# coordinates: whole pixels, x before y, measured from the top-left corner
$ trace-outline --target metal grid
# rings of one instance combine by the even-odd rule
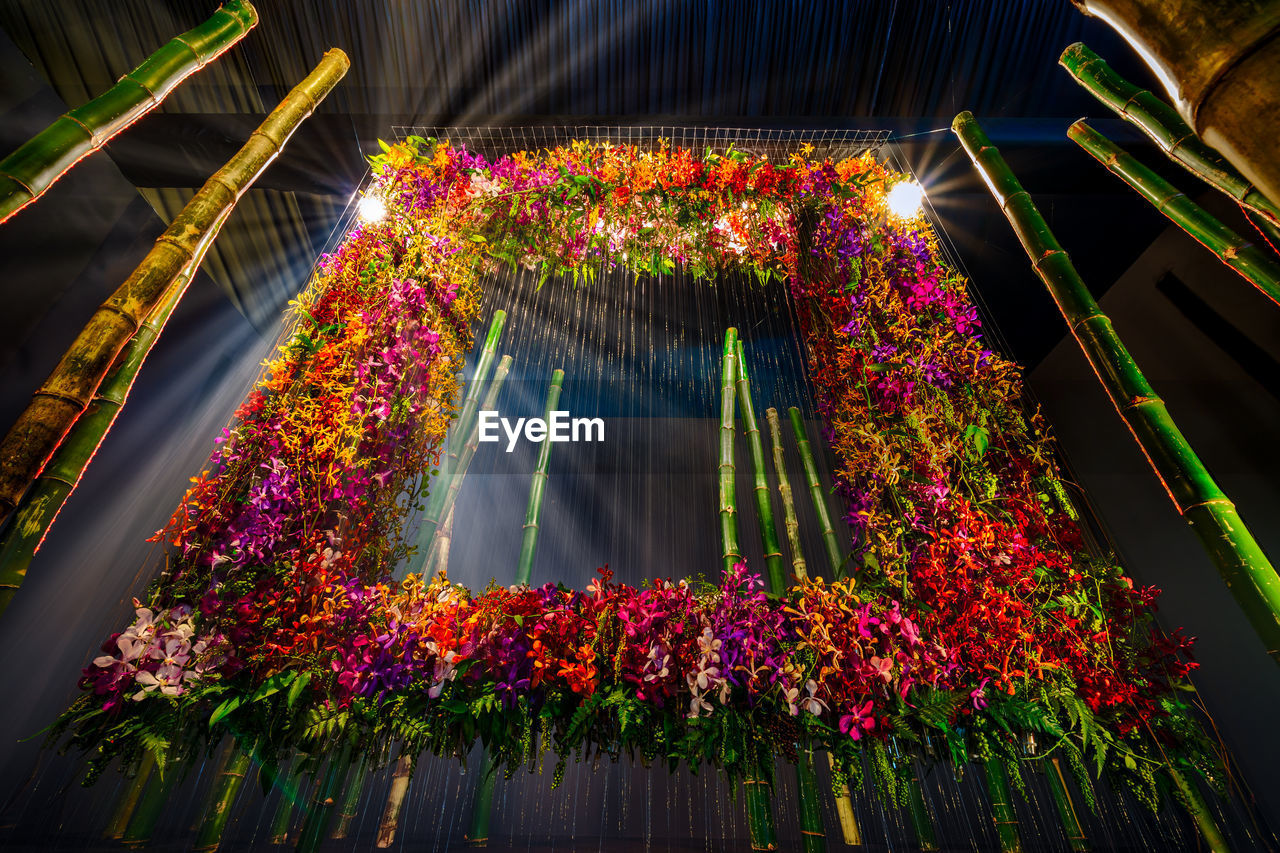
[[[659,139],[665,139],[671,145],[701,152],[708,148],[721,154],[732,145],[735,149],[781,162],[805,144],[813,145],[813,156],[837,160],[859,155],[870,150],[879,157],[890,136],[886,130],[810,130],[710,127],[652,126],[625,127],[581,125],[576,126],[467,127],[415,126],[392,126],[397,141],[411,135],[447,140],[489,159],[524,150],[532,151],[553,148],[582,140],[639,146],[643,149],[657,148]]]

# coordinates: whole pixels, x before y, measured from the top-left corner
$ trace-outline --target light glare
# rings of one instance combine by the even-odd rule
[[[387,212],[386,206],[382,199],[376,196],[364,196],[359,203],[357,213],[360,220],[369,223],[381,222],[386,216]]]
[[[924,193],[923,188],[917,183],[913,181],[904,181],[894,186],[887,195],[887,204],[892,213],[903,218],[912,218],[922,213]]]

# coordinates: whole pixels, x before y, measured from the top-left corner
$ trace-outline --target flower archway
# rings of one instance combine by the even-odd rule
[[[798,151],[781,163],[743,152],[588,143],[487,159],[445,142],[412,137],[372,159],[387,217],[352,230],[296,303],[294,328],[159,537],[168,546],[168,565],[137,605],[137,616],[84,671],[84,693],[61,718],[56,734],[89,751],[98,770],[117,757],[183,760],[231,733],[267,764],[296,748],[319,753],[339,745],[381,763],[397,742],[405,753],[464,754],[480,738],[498,763],[514,767],[541,753],[629,752],[671,763],[715,764],[734,777],[751,777],[805,743],[830,751],[840,778],[861,774],[861,752],[870,750],[879,783],[895,786],[885,740],[957,763],[999,754],[1015,765],[1029,734],[1069,763],[1083,786],[1105,768],[1153,803],[1153,770],[1171,759],[1209,769],[1213,760],[1179,696],[1190,668],[1187,639],[1158,632],[1152,618],[1156,590],[1136,588],[1113,562],[1089,555],[1040,415],[1025,408],[1018,368],[982,343],[978,316],[961,276],[945,264],[926,220],[889,213],[884,196],[902,177],[868,154],[835,162]],[[455,376],[479,315],[481,272],[504,263],[569,276],[587,287],[602,262],[653,275],[681,268],[700,277],[728,268],[752,270],[765,286],[788,286],[801,318],[818,405],[837,464],[834,483],[853,533],[841,577],[803,579],[775,596],[742,564],[709,584],[662,578],[644,589],[615,584],[606,572],[579,591],[560,586],[464,589],[443,576],[395,578],[396,567],[417,560],[406,520],[428,491],[458,394]]]

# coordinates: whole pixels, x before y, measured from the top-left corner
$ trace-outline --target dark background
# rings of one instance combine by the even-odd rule
[[[150,546],[141,541],[164,520],[270,348],[284,304],[301,286],[365,173],[364,157],[398,125],[669,125],[893,131],[897,155],[919,175],[1002,348],[1025,366],[1076,473],[1136,579],[1166,588],[1161,620],[1200,637],[1202,697],[1272,824],[1280,823],[1280,744],[1269,719],[1280,702],[1280,680],[1190,533],[1186,531],[1084,363],[1002,216],[948,130],[956,111],[973,110],[1018,173],[1191,440],[1270,553],[1280,555],[1280,462],[1273,439],[1280,424],[1279,311],[1064,138],[1067,125],[1082,115],[1234,223],[1238,213],[1172,166],[1085,94],[1055,62],[1063,47],[1082,39],[1134,83],[1156,85],[1120,38],[1064,1],[679,3],[675,2],[262,2],[258,27],[238,46],[176,89],[162,106],[58,182],[43,199],[0,228],[0,377],[0,421],[10,423],[95,306],[127,275],[176,211],[330,46],[343,48],[353,69],[241,202],[149,361],[128,406],[32,568],[31,577],[0,626],[0,683],[15,685],[0,721],[0,798],[22,788],[37,753],[35,742],[15,743],[45,725],[73,694],[75,672],[128,612],[124,600],[141,589]],[[10,151],[60,114],[104,90],[167,39],[205,19],[214,3],[141,0],[5,0],[0,3],[0,152]],[[604,561],[585,556],[574,578]],[[666,507],[654,524],[679,524]]]

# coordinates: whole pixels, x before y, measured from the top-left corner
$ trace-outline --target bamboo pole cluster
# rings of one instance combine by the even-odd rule
[[[1140,129],[1171,159],[1262,218],[1272,236],[1280,236],[1280,208],[1260,191],[1218,152],[1202,142],[1192,129],[1173,108],[1149,90],[1140,89],[1119,75],[1098,55],[1082,43],[1075,43],[1065,50],[1059,61],[1078,83],[1114,112]]]
[[[240,41],[258,22],[257,12],[247,0],[228,0],[207,21],[169,41],[105,92],[79,107],[72,109],[0,161],[0,224],[6,221],[24,207],[32,203],[80,160],[89,156],[138,119],[160,104],[177,85]]]
[[[965,112],[956,117],[952,127],[1015,230],[1032,261],[1033,268],[1049,290],[1073,334],[1118,411],[1151,464],[1174,504],[1200,540],[1270,655],[1280,663],[1280,578],[1229,500],[1209,474],[1134,361],[1028,195],[970,113]]]
[[[808,574],[799,532],[799,524],[792,491],[786,469],[780,420],[776,408],[767,408],[766,417],[770,431],[775,469],[779,480],[779,493],[783,504],[786,533],[791,556],[794,576],[798,580],[807,580]],[[845,783],[835,795],[837,814],[844,843],[849,846],[861,846],[862,838],[848,787]],[[799,435],[804,436],[804,443],[796,442],[807,477],[811,476],[811,483],[818,480],[817,470],[798,409],[793,407],[789,412],[794,432],[799,422]],[[816,516],[824,530],[831,528],[824,493],[820,486],[815,490],[810,490]],[[830,540],[823,536],[833,574],[842,563],[834,533]],[[804,818],[805,798],[802,787],[801,807]],[[828,753],[829,766],[834,770],[834,758]],[[836,551],[831,550],[832,543],[836,543]],[[822,829],[820,819],[815,828]],[[817,800],[815,787],[812,799]]]
[[[1193,529],[1272,658],[1280,662],[1280,578],[1226,496],[1215,483],[1120,340],[1035,205],[970,112],[958,114],[952,128],[1021,240],[1036,272],[1050,292],[1090,364],[1182,517]],[[1220,850],[1221,835],[1197,793],[1172,765],[1165,766],[1210,849]],[[987,779],[995,800],[1004,771],[995,760],[987,762]],[[1003,823],[997,810],[997,829]]]
[[[1280,7],[1274,2],[1225,2],[1221,0],[1072,0],[1079,9],[1102,20],[1128,41],[1160,80],[1184,121],[1207,144],[1218,151],[1268,197],[1280,200],[1280,154],[1275,143],[1280,136],[1280,40],[1275,37],[1280,26]]]
[[[303,82],[293,89],[251,136],[237,154],[209,180],[178,215],[139,266],[94,315],[0,443],[0,522],[6,520],[71,428],[91,402],[108,371],[177,278],[188,267],[211,235],[215,226],[275,158],[294,131],[345,74],[350,62],[342,51],[333,48]]]

